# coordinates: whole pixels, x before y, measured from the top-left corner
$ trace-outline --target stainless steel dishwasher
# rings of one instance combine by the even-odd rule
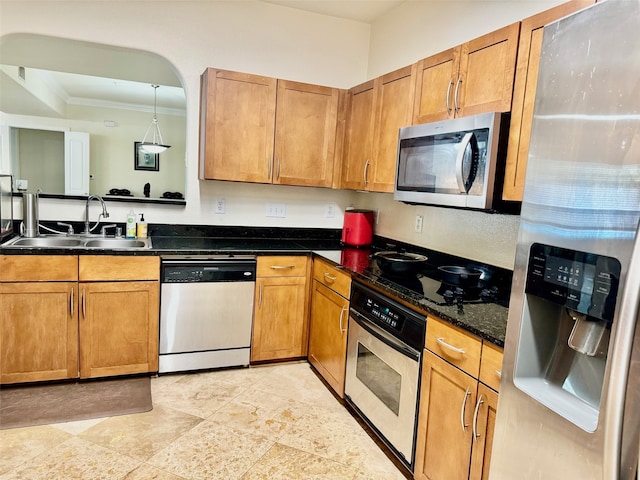
[[[159,373],[199,370],[235,366],[245,366],[249,364],[256,270],[256,260],[254,256],[217,255],[213,256],[166,256],[161,258],[161,297],[160,320]]]

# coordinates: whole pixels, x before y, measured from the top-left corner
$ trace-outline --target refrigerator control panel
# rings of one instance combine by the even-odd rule
[[[620,262],[615,258],[536,243],[530,247],[529,263],[527,274],[525,292],[548,300],[589,316],[602,320],[613,321],[621,268]]]

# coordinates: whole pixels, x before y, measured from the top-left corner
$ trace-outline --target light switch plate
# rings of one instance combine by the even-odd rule
[[[267,203],[266,208],[266,217],[273,217],[286,218],[286,204],[282,203]]]
[[[416,215],[415,218],[415,222],[414,229],[416,233],[421,233],[423,229],[423,216],[421,215]]]

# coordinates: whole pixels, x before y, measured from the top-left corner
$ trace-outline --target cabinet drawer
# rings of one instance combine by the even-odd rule
[[[160,274],[160,270],[159,257],[153,256],[81,256],[79,262],[79,281],[86,281],[151,280],[159,280]]]
[[[503,350],[493,344],[484,343],[482,347],[482,353],[480,369],[480,375],[479,380],[496,391],[499,391],[501,377],[503,357]]]
[[[0,281],[78,281],[78,257],[74,255],[2,255],[0,258]]]
[[[257,277],[281,277],[306,276],[307,272],[307,266],[308,256],[260,256],[257,260]]]
[[[426,345],[428,349],[435,353],[474,377],[478,378],[479,372],[482,340],[478,338],[446,323],[433,317],[428,317],[427,324]]]
[[[349,275],[333,266],[329,263],[318,258],[315,258],[313,264],[313,278],[331,289],[337,293],[348,299],[350,295],[351,279]]]

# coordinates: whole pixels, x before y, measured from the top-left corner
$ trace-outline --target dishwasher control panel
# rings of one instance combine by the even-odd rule
[[[224,259],[198,260],[163,260],[161,264],[161,283],[190,283],[213,282],[239,282],[243,281],[254,282],[256,277],[256,263],[255,258],[251,259],[225,258]]]

